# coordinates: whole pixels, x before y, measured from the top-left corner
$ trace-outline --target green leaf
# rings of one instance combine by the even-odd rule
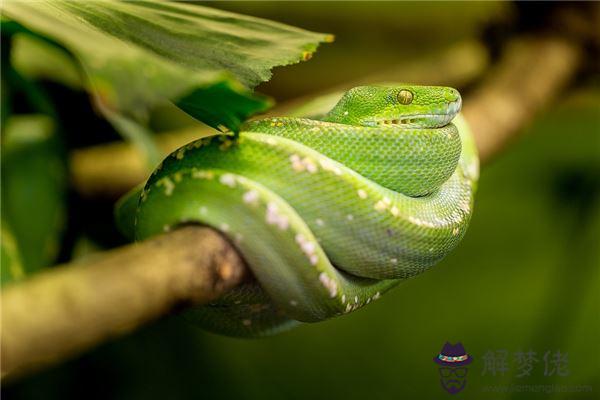
[[[0,242],[0,287],[10,282],[22,279],[25,275],[21,261],[21,259],[17,245],[13,235],[6,222],[2,221],[1,225]]]
[[[76,59],[87,76],[86,87],[104,108],[115,111],[142,124],[146,122],[151,109],[170,100],[176,102],[188,113],[215,128],[237,130],[241,122],[253,114],[267,109],[271,104],[267,98],[252,93],[249,89],[271,77],[271,70],[274,66],[285,65],[308,59],[320,42],[330,41],[330,36],[311,32],[266,20],[189,4],[143,1],[133,2],[103,1],[71,2],[65,1],[20,2],[13,1],[4,3],[3,14],[19,24],[21,30],[30,31],[50,39],[67,49]]]
[[[55,45],[31,35],[22,33],[18,33],[12,36],[12,48],[10,56],[10,63],[19,74],[35,80],[44,79],[53,80],[73,89],[80,89],[82,83],[79,69],[72,58],[67,52]]]
[[[8,117],[2,136],[1,169],[2,221],[9,226],[11,235],[6,235],[3,227],[3,257],[17,260],[16,254],[20,254],[20,262],[16,263],[10,262],[10,267],[21,265],[25,274],[32,272],[53,264],[59,251],[60,237],[65,223],[66,207],[66,169],[61,143],[55,132],[55,125],[51,117],[40,114],[29,114]]]

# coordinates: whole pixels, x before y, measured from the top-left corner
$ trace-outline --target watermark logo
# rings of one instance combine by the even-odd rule
[[[468,370],[467,367],[472,361],[472,357],[468,355],[464,347],[460,342],[453,345],[446,341],[438,355],[432,360],[439,365],[438,370],[439,370],[441,386],[450,394],[454,394],[458,393],[464,389],[466,385],[466,379]]]
[[[471,391],[478,390],[484,393],[593,393],[593,385],[564,382],[558,379],[571,377],[571,369],[569,363],[569,353],[558,349],[542,351],[536,351],[532,349],[512,351],[508,349],[497,348],[484,350],[477,358],[479,369],[471,366]],[[457,394],[466,388],[468,367],[473,361],[473,356],[467,352],[461,343],[452,344],[446,341],[439,353],[432,360],[438,365],[441,387],[450,394]],[[512,382],[493,383],[494,377],[512,378]],[[552,381],[542,381],[550,377],[555,377]],[[472,382],[478,378],[482,378],[483,382]]]

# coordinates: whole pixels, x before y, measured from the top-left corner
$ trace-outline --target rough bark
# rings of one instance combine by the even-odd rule
[[[537,113],[555,99],[559,97],[581,62],[581,49],[564,38],[549,36],[536,36],[513,41],[508,45],[501,63],[496,67],[487,80],[472,93],[464,104],[463,114],[472,129],[482,161],[485,162],[489,160],[511,141],[515,139],[516,135],[533,120]]]
[[[247,278],[248,271],[239,255],[224,238],[212,229],[196,226],[187,226],[167,234],[90,257],[69,265],[58,266],[19,284],[9,285],[2,293],[2,315],[1,370],[3,378],[21,374],[67,358],[105,340],[127,333],[150,320],[166,314],[176,308],[197,304],[204,304],[217,298]]]

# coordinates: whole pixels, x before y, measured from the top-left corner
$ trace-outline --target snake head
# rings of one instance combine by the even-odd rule
[[[325,121],[354,125],[369,126],[393,126],[405,128],[433,128],[445,126],[453,119],[460,110],[462,102],[459,92],[455,89],[447,87],[406,85],[399,84],[392,86],[362,86],[353,88],[346,92],[337,104],[325,117]]]

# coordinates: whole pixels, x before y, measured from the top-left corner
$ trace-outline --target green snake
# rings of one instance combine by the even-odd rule
[[[117,221],[138,240],[170,230],[180,224],[199,223],[214,227],[224,234],[241,253],[256,279],[232,291],[214,303],[191,310],[186,315],[208,330],[231,336],[253,337],[273,334],[300,322],[314,322],[351,312],[377,299],[386,291],[400,282],[424,271],[439,261],[457,245],[465,233],[471,216],[478,175],[478,160],[474,143],[464,122],[458,118],[451,122],[461,109],[461,97],[457,90],[446,87],[397,85],[357,87],[347,91],[330,111],[318,119],[279,117],[247,122],[237,135],[222,134],[198,140],[176,150],[156,169],[143,188],[130,194],[117,210]]]

